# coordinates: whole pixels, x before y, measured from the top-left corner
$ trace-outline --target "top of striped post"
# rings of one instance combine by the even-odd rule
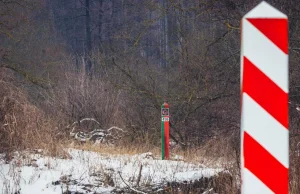
[[[259,4],[253,9],[244,16],[244,18],[283,18],[287,19],[287,16],[275,8],[271,6],[271,5],[264,1],[263,1]]]
[[[254,26],[262,33],[279,48],[286,54],[288,54],[287,30],[286,30],[288,25],[287,22],[287,16],[269,4],[263,1],[257,6],[244,16],[243,20],[247,20]],[[280,36],[277,35],[280,34]]]
[[[242,47],[241,51],[243,56],[244,56],[251,60],[256,66],[259,70],[263,72],[283,90],[288,93],[288,79],[282,79],[282,75],[288,74],[288,68],[283,68],[282,64],[287,64],[288,58],[288,33],[287,29],[288,27],[288,23],[287,16],[269,4],[263,1],[243,17],[242,22],[243,28],[248,30],[242,33],[242,45],[247,45],[247,47]],[[243,67],[241,67],[241,72],[243,72]],[[243,78],[241,76],[241,82],[243,82]]]

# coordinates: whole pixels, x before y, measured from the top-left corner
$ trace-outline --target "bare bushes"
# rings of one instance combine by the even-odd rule
[[[296,194],[300,193],[300,134],[299,127],[300,121],[298,108],[298,104],[294,103],[299,101],[299,97],[296,96],[298,95],[292,95],[296,92],[292,90],[290,94],[289,113],[289,136],[290,134],[289,143],[289,151],[290,149],[289,156],[289,190],[291,194]]]
[[[64,77],[59,82],[57,86],[48,94],[45,108],[48,113],[57,118],[57,123],[61,123],[65,126],[74,122],[78,122],[82,119],[87,118],[94,118],[98,123],[98,128],[108,128],[114,125],[122,127],[122,118],[119,109],[121,92],[111,87],[109,84],[99,77],[94,77],[88,76],[83,72],[74,72],[70,71],[65,73]],[[97,129],[90,126],[86,126],[92,130]]]
[[[292,136],[292,138],[290,138],[290,166],[289,171],[290,175],[289,176],[290,182],[289,189],[291,194],[296,194],[300,193],[300,170],[300,137],[298,136]]]
[[[227,172],[229,176],[224,176],[222,175],[214,179],[214,187],[218,193],[229,193],[236,194],[240,193],[241,182],[240,163],[240,127],[234,127],[228,131],[217,134],[211,138],[207,140],[203,147],[199,151],[200,155],[204,157],[206,165],[211,165],[224,168],[226,170],[223,172]]]
[[[57,146],[59,142],[63,142],[71,130],[66,128],[67,125],[85,118],[93,118],[99,122],[98,128],[91,128],[92,130],[102,128],[109,128],[112,126],[117,126],[123,128],[123,118],[119,108],[121,101],[121,92],[110,85],[99,77],[86,76],[84,72],[77,72],[69,70],[60,73],[59,79],[54,81],[58,84],[47,89],[41,89],[32,85],[29,87],[9,71],[4,70],[1,72],[0,97],[0,151],[9,153],[16,150],[30,148],[40,148],[49,150],[52,152],[56,152],[60,150]],[[30,96],[30,92],[35,93]]]
[[[4,79],[4,73],[0,82],[0,148],[0,152],[4,152],[9,153],[16,150],[28,148],[49,148],[49,145],[54,144],[55,132],[55,124],[52,119],[48,118],[43,111],[39,109],[33,105],[29,102],[25,91],[24,91],[15,85],[12,78]]]

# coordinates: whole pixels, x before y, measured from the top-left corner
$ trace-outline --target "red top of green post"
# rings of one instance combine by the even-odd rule
[[[168,102],[167,104],[166,102],[162,104],[162,108],[169,108]]]

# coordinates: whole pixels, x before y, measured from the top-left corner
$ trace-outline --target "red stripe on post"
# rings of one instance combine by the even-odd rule
[[[165,140],[165,159],[168,159],[166,160],[170,159],[169,148],[169,121],[165,121],[164,124]],[[165,117],[168,118],[170,117]]]
[[[265,18],[247,18],[248,21],[253,25],[261,32],[278,47],[285,53],[288,54],[288,30],[287,32],[288,27],[288,23],[287,19]]]
[[[285,92],[276,84],[268,77],[254,65],[251,61],[244,57],[243,86],[243,91],[245,92],[261,106],[279,122],[286,128],[288,128],[288,114],[287,116],[288,108],[288,94]]]
[[[250,171],[257,177],[268,187],[276,194],[284,194],[288,193],[288,169],[285,167],[275,158],[256,141],[248,134],[244,131],[244,163],[246,168]]]

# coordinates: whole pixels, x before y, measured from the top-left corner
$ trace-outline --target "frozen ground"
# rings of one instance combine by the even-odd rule
[[[81,193],[112,193],[119,189],[126,188],[138,191],[138,187],[143,187],[151,185],[162,185],[163,183],[176,181],[177,182],[196,180],[204,176],[209,178],[221,170],[208,168],[200,164],[193,164],[181,161],[163,161],[154,157],[151,153],[145,153],[138,155],[131,156],[127,155],[111,155],[73,149],[67,149],[71,159],[62,159],[44,156],[38,153],[16,153],[14,159],[7,165],[2,158],[0,162],[0,193],[5,194],[12,194],[16,193],[27,194],[60,194],[66,191]]]

